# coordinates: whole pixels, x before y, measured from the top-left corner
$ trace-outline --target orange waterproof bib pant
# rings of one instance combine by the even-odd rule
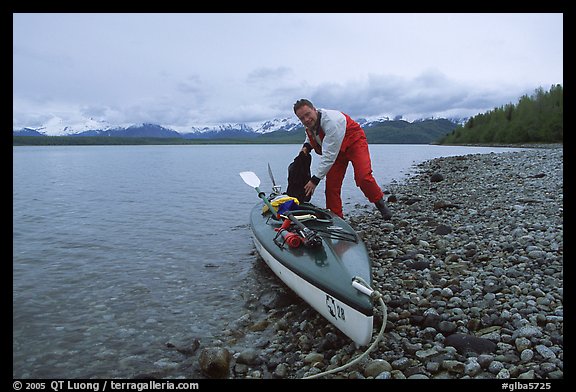
[[[372,171],[370,155],[367,140],[364,131],[346,114],[347,124],[346,134],[343,141],[337,158],[327,174],[325,187],[326,207],[339,216],[343,218],[341,191],[343,181],[349,162],[352,162],[355,182],[370,202],[374,203],[382,199],[383,193],[373,176]]]

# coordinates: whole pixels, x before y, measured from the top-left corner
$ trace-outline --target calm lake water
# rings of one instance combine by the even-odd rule
[[[249,209],[259,200],[255,191],[244,183],[237,173],[253,170],[262,181],[261,190],[272,189],[266,166],[272,166],[277,183],[287,186],[287,168],[299,151],[300,145],[190,145],[186,146],[79,146],[13,147],[13,378],[126,378],[166,365],[162,360],[168,342],[185,345],[196,338],[209,340],[244,313],[244,298],[255,282],[253,278],[255,260],[248,222]],[[370,145],[375,178],[383,189],[412,175],[415,164],[435,157],[519,150],[512,148],[465,147],[417,145]],[[353,213],[355,203],[368,204],[354,183],[350,166],[343,188],[344,214]],[[324,207],[323,181],[311,201]],[[319,156],[313,155],[313,168]]]

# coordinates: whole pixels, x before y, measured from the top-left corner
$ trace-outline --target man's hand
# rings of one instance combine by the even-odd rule
[[[306,196],[307,196],[311,197],[313,195],[314,191],[317,186],[314,182],[310,181],[308,181],[304,187],[305,192]]]
[[[306,142],[303,146],[301,152],[304,152],[305,155],[308,155],[312,150],[313,149],[310,143]]]

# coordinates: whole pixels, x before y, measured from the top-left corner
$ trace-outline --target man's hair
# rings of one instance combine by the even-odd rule
[[[293,109],[295,114],[297,110],[304,106],[307,106],[311,108],[312,109],[314,109],[314,104],[313,106],[312,102],[307,99],[299,99],[294,105]]]

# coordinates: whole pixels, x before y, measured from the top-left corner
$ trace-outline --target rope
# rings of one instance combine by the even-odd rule
[[[347,363],[337,368],[333,369],[309,376],[302,378],[305,379],[312,379],[321,377],[330,374],[337,373],[358,363],[368,355],[372,351],[376,348],[380,340],[382,339],[387,321],[387,309],[385,305],[380,292],[373,290],[370,296],[374,300],[378,300],[381,306],[383,316],[382,325],[380,330],[375,340],[366,351],[354,359]],[[360,277],[355,277],[355,279],[359,281],[368,288],[372,290],[368,284]]]

